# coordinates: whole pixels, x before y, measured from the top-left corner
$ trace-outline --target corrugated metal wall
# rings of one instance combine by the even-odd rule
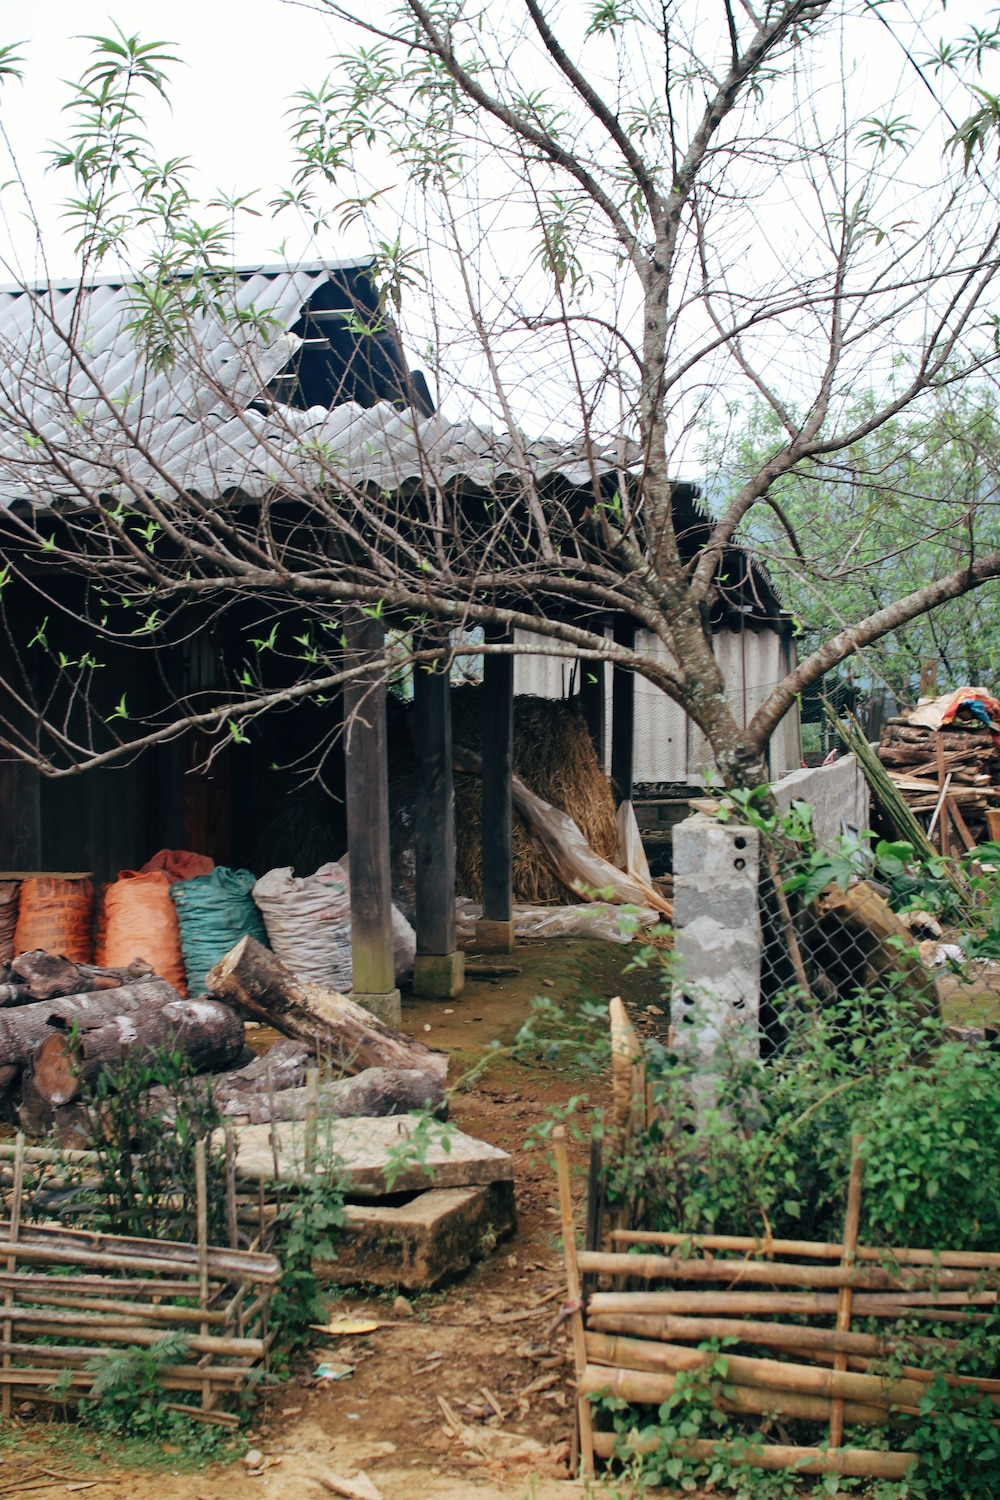
[[[645,678],[635,677],[634,774],[635,782],[699,782],[710,760],[704,736],[677,705]],[[738,720],[745,725],[792,665],[792,648],[776,631],[744,632],[719,631],[712,640]],[[571,696],[577,681],[573,664],[552,658],[520,655],[515,658],[514,693],[556,698]],[[771,773],[774,780],[799,766],[801,757],[798,712],[793,708],[779,726],[770,744]],[[636,638],[636,649],[664,662],[671,660],[665,645],[651,633],[639,631]],[[514,640],[528,648],[543,639],[531,632],[517,630]],[[606,716],[610,727],[612,710],[610,669],[606,673]],[[607,739],[605,771],[610,771],[610,732]]]

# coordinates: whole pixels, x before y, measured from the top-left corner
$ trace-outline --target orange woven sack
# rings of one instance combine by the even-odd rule
[[[39,949],[54,954],[60,954],[73,962],[89,963],[91,959],[94,900],[94,886],[90,879],[65,880],[52,877],[39,876],[26,878],[21,884],[14,944],[16,954]]]
[[[188,851],[163,849],[154,854],[141,868],[139,873],[143,874],[153,871],[165,871],[172,881],[184,880],[210,873],[215,869],[215,863],[212,858]]]
[[[176,910],[169,894],[171,877],[161,869],[147,872],[121,871],[117,880],[106,888],[103,906],[103,944],[98,960],[103,966],[124,967],[137,956],[151,965],[156,975],[168,981],[186,998],[187,990]]]
[[[8,964],[15,955],[14,940],[18,911],[19,881],[0,881],[0,964]]]

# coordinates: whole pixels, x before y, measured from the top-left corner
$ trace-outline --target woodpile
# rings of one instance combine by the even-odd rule
[[[913,813],[919,817],[938,849],[946,855],[973,850],[980,842],[1000,838],[1000,738],[989,727],[960,718],[936,727],[897,716],[882,727],[877,756]]]
[[[245,1123],[308,1119],[307,1074],[321,1062],[332,1079],[317,1086],[313,1107],[331,1117],[404,1113],[426,1105],[446,1113],[444,1086],[448,1058],[385,1024],[348,997],[318,985],[300,983],[270,950],[246,936],[210,971],[210,994],[188,1001],[140,961],[121,970],[80,964],[39,951],[22,954],[0,974],[0,1089],[9,1103],[18,1100],[21,1127],[36,1136],[53,1128],[62,1143],[81,1147],[94,1124],[81,1102],[101,1073],[114,1074],[127,1056],[147,1061],[166,1049],[182,1053],[191,1072],[210,1075],[215,1099],[227,1119]],[[244,1013],[271,1026],[285,1037],[257,1059],[244,1041]],[[167,1114],[176,1105],[166,1089],[151,1091],[149,1106]]]

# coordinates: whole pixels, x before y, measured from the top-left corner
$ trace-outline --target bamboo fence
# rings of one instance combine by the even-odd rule
[[[0,1404],[8,1416],[14,1396],[53,1401],[73,1400],[86,1393],[98,1377],[103,1356],[121,1346],[148,1348],[168,1333],[182,1333],[185,1341],[178,1362],[160,1367],[157,1383],[165,1390],[200,1394],[200,1407],[184,1405],[183,1410],[211,1422],[236,1425],[238,1416],[218,1409],[218,1399],[237,1394],[256,1365],[267,1364],[272,1335],[267,1326],[268,1301],[282,1270],[276,1257],[257,1248],[241,1249],[237,1246],[234,1174],[227,1174],[229,1246],[209,1245],[204,1141],[196,1146],[196,1242],[192,1244],[105,1234],[23,1221],[25,1146],[20,1134],[13,1152],[14,1174],[9,1218],[0,1220],[0,1323]]]
[[[930,1325],[974,1323],[995,1312],[1000,1284],[1000,1254],[867,1247],[858,1244],[863,1164],[860,1138],[854,1138],[844,1240],[839,1244],[729,1236],[699,1236],[628,1229],[613,1221],[606,1239],[631,1251],[577,1250],[572,1225],[565,1133],[554,1131],[568,1289],[567,1314],[572,1320],[580,1451],[584,1473],[593,1474],[594,1459],[615,1456],[617,1437],[593,1429],[591,1399],[606,1394],[636,1405],[658,1405],[677,1390],[679,1377],[712,1368],[719,1355],[690,1347],[714,1339],[733,1340],[738,1352],[725,1351],[725,1379],[712,1378],[712,1402],[731,1415],[827,1425],[825,1447],[687,1442],[682,1449],[689,1458],[705,1459],[727,1451],[735,1463],[807,1473],[902,1478],[917,1458],[914,1453],[843,1447],[844,1425],[903,1428],[916,1415],[936,1372],[958,1342],[937,1332],[880,1335],[853,1329],[856,1318],[919,1319]],[[985,1396],[1000,1406],[1000,1380],[945,1374],[946,1384],[976,1401]],[[614,1290],[579,1291],[599,1278]],[[636,1452],[644,1448],[635,1435],[627,1441]]]

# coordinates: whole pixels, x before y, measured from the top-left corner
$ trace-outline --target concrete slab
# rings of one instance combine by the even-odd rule
[[[332,1261],[313,1260],[313,1273],[321,1280],[347,1286],[361,1282],[382,1286],[397,1285],[411,1292],[431,1288],[446,1278],[464,1272],[499,1240],[507,1237],[516,1227],[513,1182],[505,1181],[490,1186],[430,1190],[399,1206],[382,1203],[345,1205],[346,1223],[336,1236],[337,1257]]]
[[[321,1119],[318,1123],[316,1169],[341,1175],[348,1196],[383,1197],[386,1193],[421,1192],[431,1187],[446,1188],[487,1185],[513,1180],[513,1161],[505,1151],[460,1132],[453,1126],[432,1122],[429,1128],[417,1117],[408,1115],[377,1118]],[[297,1181],[304,1175],[305,1129],[303,1121],[237,1127],[237,1176],[254,1180],[274,1181],[274,1154],[276,1150],[280,1181]],[[400,1164],[390,1189],[385,1177],[389,1162]],[[224,1145],[223,1132],[216,1132],[217,1144]],[[272,1151],[272,1129],[276,1140]]]

